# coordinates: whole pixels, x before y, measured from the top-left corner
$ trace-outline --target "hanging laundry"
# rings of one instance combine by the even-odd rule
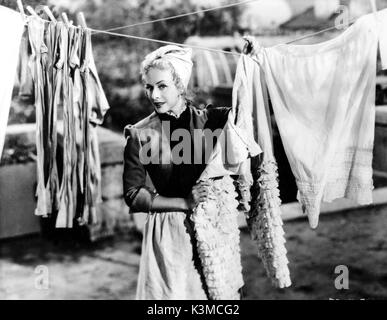
[[[34,214],[46,217],[51,213],[51,194],[47,185],[48,177],[47,170],[45,170],[47,161],[45,157],[44,141],[45,137],[43,128],[45,109],[45,97],[44,65],[42,57],[47,53],[47,48],[44,42],[44,31],[45,25],[43,20],[33,17],[31,17],[28,22],[29,39],[31,48],[30,68],[34,84],[36,119],[36,136],[37,158],[37,187],[36,191],[37,201],[37,206]]]
[[[63,49],[64,28],[63,23],[47,23],[36,17],[29,17],[28,26],[30,43],[32,52],[30,65],[32,76],[34,83],[36,118],[37,127],[36,131],[38,184],[36,194],[38,199],[35,214],[41,216],[46,217],[59,210],[60,196],[60,188],[59,177],[56,158],[57,142],[57,112],[62,96],[62,81]]]
[[[91,35],[89,34],[87,39],[89,48],[86,57],[89,63],[89,73],[87,85],[88,95],[88,100],[90,111],[89,115],[90,129],[90,150],[89,148],[90,156],[90,185],[92,205],[95,208],[97,204],[102,202],[101,173],[101,164],[97,131],[97,125],[102,125],[106,113],[110,107],[98,75],[93,54]]]
[[[225,176],[219,179],[212,179],[208,180],[210,186],[208,200],[198,205],[194,210],[191,219],[194,223],[198,251],[210,298],[214,300],[236,300],[240,299],[239,290],[244,284],[242,273],[242,269],[240,251],[240,233],[238,225],[238,202],[236,199],[237,195],[233,179],[229,176]]]
[[[98,144],[97,130],[96,126],[102,124],[105,115],[109,107],[109,105],[101,85],[92,53],[91,35],[89,29],[82,29],[79,53],[80,61],[83,61],[80,66],[80,72],[76,74],[79,78],[74,81],[79,87],[78,95],[74,95],[74,100],[78,106],[78,118],[77,127],[82,132],[81,143],[81,150],[78,165],[79,170],[78,172],[80,181],[83,181],[81,189],[82,199],[83,205],[81,204],[83,214],[78,219],[80,223],[84,223],[96,221],[96,205],[102,201],[101,194],[101,168]]]
[[[259,156],[251,159],[251,171],[253,179],[251,208],[247,215],[247,221],[252,238],[258,242],[258,255],[262,260],[268,276],[276,287],[283,288],[291,285],[285,241],[280,206],[281,202],[279,196],[277,165],[273,151],[272,130],[267,96],[260,68],[250,57],[242,56],[238,62],[233,89],[233,106],[245,121],[248,128],[252,126],[251,134],[261,147],[263,151]]]
[[[1,72],[0,81],[0,158],[2,153],[4,144],[9,113],[11,103],[13,84],[14,86],[17,66],[20,44],[24,27],[24,23],[20,14],[20,13],[2,6],[0,6],[0,41],[4,44],[0,52],[0,68]]]
[[[26,98],[30,99],[30,98],[34,97],[34,86],[31,73],[29,63],[30,65],[31,50],[29,41],[28,36],[28,32],[27,28],[26,28],[21,41],[17,75],[17,80],[19,88],[19,97]]]
[[[329,201],[343,197],[354,200],[360,204],[368,204],[372,202],[372,158],[374,135],[376,66],[378,43],[383,67],[387,68],[387,42],[383,37],[387,31],[387,10],[383,10],[375,14],[370,14],[360,18],[342,34],[332,40],[313,45],[280,45],[270,48],[256,48],[257,53],[256,58],[264,72],[279,130],[290,165],[298,186],[298,199],[307,215],[312,228],[317,228],[321,201]]]
[[[102,202],[101,191],[101,169],[97,130],[96,126],[102,123],[109,106],[98,75],[92,53],[92,47],[90,35],[90,30],[73,27],[69,27],[69,47],[68,56],[70,69],[66,77],[69,84],[68,91],[68,102],[72,101],[71,108],[64,106],[64,114],[68,117],[64,118],[64,128],[67,133],[64,132],[64,155],[67,159],[67,187],[63,186],[63,192],[67,192],[68,196],[63,200],[63,205],[59,211],[55,227],[72,227],[72,219],[76,219],[80,224],[93,223],[97,222],[96,209],[98,203]],[[65,199],[73,199],[67,201],[67,206]],[[69,211],[69,207],[75,209]]]
[[[89,121],[90,108],[89,100],[88,83],[90,74],[88,57],[90,53],[90,31],[81,29],[81,35],[79,51],[80,60],[81,62],[80,67],[81,85],[82,99],[80,104],[81,108],[80,112],[79,123],[82,134],[79,154],[83,157],[82,162],[79,167],[80,169],[80,177],[83,181],[83,185],[80,202],[81,208],[80,206],[78,221],[81,224],[85,224],[89,222],[89,217],[92,224],[96,219],[95,207],[91,193],[90,183],[91,179],[90,162],[91,136]]]
[[[44,132],[48,132],[43,141],[47,143],[45,151],[45,156],[48,160],[48,183],[51,194],[52,210],[56,212],[59,208],[60,198],[60,186],[57,159],[57,135],[58,109],[61,102],[62,94],[63,67],[64,55],[64,48],[67,44],[67,35],[64,34],[64,25],[61,21],[60,23],[50,22],[45,26],[45,43],[48,49],[47,53],[43,57],[45,60],[45,98],[46,102],[45,116],[43,128]]]
[[[249,127],[245,127],[246,122],[244,118],[236,115],[236,110],[232,110],[228,115],[228,119],[208,160],[206,168],[201,175],[199,180],[203,181],[211,178],[220,177],[228,175],[237,175],[245,173],[244,166],[245,161],[251,157],[255,156],[262,152],[258,144],[251,138],[252,132]]]
[[[239,203],[236,199],[238,195],[231,175],[238,176],[237,183],[240,189],[242,197],[241,201],[246,207],[250,198],[249,190],[253,181],[250,170],[250,164],[249,159],[261,153],[260,147],[253,139],[253,129],[251,116],[239,109],[233,108],[228,115],[228,119],[209,158],[208,163],[198,181],[207,181],[210,185],[209,189],[210,195],[206,201],[200,203],[193,211],[191,219],[194,223],[198,252],[201,260],[210,298],[216,300],[233,299],[240,299],[238,291],[243,285],[242,269],[239,242],[238,207]]]
[[[76,119],[74,114],[73,97],[73,86],[70,79],[71,75],[70,59],[74,38],[78,32],[76,28],[67,29],[62,23],[60,29],[61,36],[60,37],[61,42],[59,47],[60,49],[60,59],[55,66],[62,71],[62,80],[63,130],[63,168],[62,179],[60,189],[60,201],[59,208],[55,224],[57,228],[64,227],[73,227],[73,221],[76,213],[77,195],[77,180],[76,169],[77,159],[76,136],[75,125]]]
[[[101,172],[96,125],[101,124],[109,106],[101,85],[96,69],[92,53],[90,30],[71,26],[67,27],[62,22],[52,23],[46,23],[35,17],[29,17],[29,34],[32,51],[31,60],[32,72],[36,94],[35,98],[37,125],[38,185],[37,191],[38,203],[35,214],[46,217],[56,211],[56,227],[72,227],[74,218],[81,224],[92,223],[96,221],[96,205],[101,201]],[[63,105],[63,171],[61,179],[59,179],[56,161],[58,106]]]

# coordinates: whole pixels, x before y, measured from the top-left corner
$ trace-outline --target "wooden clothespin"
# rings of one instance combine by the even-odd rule
[[[49,8],[48,6],[43,6],[43,8],[44,12],[45,12],[52,22],[57,22],[57,21],[53,14]]]
[[[26,8],[27,10],[32,16],[39,17],[35,11],[31,6],[27,6]]]
[[[26,20],[26,16],[24,10],[23,5],[21,0],[17,0],[17,5],[19,10],[22,17],[23,22],[27,21]]]
[[[84,28],[87,28],[86,22],[83,12],[79,12],[77,16],[77,19],[78,25]]]
[[[62,18],[66,26],[69,27],[70,23],[68,19],[67,15],[64,11],[62,14]]]

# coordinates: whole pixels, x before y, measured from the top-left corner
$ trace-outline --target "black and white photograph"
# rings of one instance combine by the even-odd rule
[[[0,300],[113,300],[148,301],[142,308],[143,316],[181,318],[186,314],[193,316],[240,315],[243,300],[387,300],[387,0],[0,0],[0,263]],[[191,301],[192,307],[182,308],[176,301]]]

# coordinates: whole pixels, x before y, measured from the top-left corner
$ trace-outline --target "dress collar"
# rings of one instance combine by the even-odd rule
[[[182,111],[181,111],[180,115],[177,115],[171,111],[166,112],[166,114],[170,116],[176,118],[174,119],[179,119],[180,117],[186,109],[187,107],[187,105],[185,104]]]
[[[179,116],[176,115],[172,112],[168,112],[160,114],[156,112],[161,121],[167,121],[167,120],[171,121],[175,121],[181,118],[183,118],[183,114],[184,115],[189,111],[190,101],[188,100],[186,100],[186,102],[184,106],[182,111]]]

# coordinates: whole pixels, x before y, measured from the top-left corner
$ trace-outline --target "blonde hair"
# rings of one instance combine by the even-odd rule
[[[182,80],[171,63],[166,59],[161,58],[157,58],[149,62],[145,60],[142,62],[140,72],[142,82],[145,86],[145,77],[151,68],[155,68],[161,70],[170,70],[172,75],[172,79],[173,79],[175,85],[180,92],[185,97],[187,92]]]

